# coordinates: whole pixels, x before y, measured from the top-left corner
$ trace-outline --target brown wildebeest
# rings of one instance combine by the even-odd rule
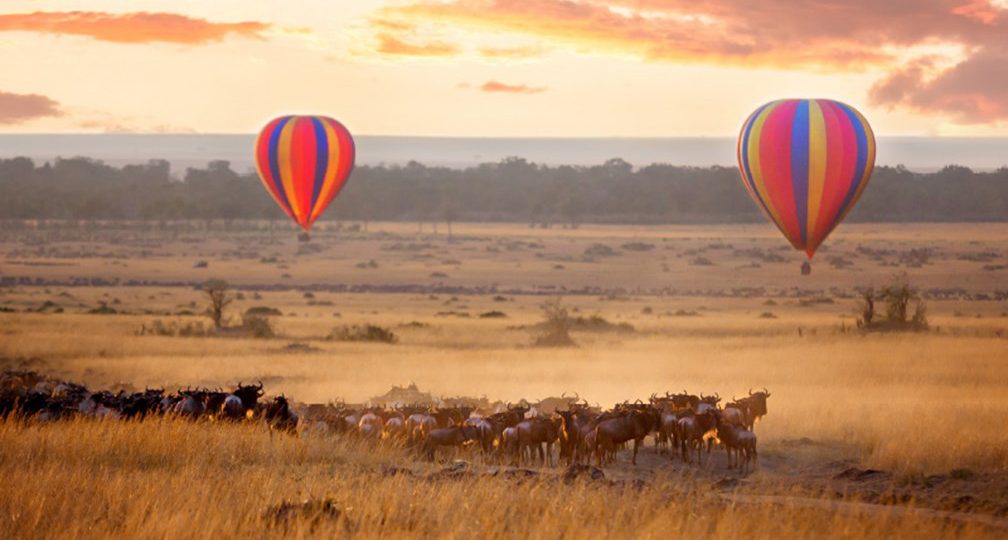
[[[475,428],[471,426],[460,425],[456,425],[445,428],[436,428],[427,433],[423,443],[423,448],[427,456],[428,460],[433,461],[436,449],[443,447],[450,447],[459,448],[463,446],[466,441],[477,441],[478,434]]]
[[[688,448],[695,447],[698,455],[698,461],[702,466],[703,443],[705,435],[710,431],[716,428],[718,424],[718,413],[716,409],[709,409],[704,412],[683,417],[678,420],[678,426],[677,431],[680,438],[680,446],[683,459],[688,463],[690,463]]]
[[[656,422],[656,414],[649,407],[645,409],[632,409],[617,418],[612,418],[599,422],[594,430],[596,434],[595,439],[596,466],[601,467],[604,453],[614,454],[617,446],[630,440],[634,441],[633,447],[632,464],[636,465],[636,457],[640,446],[644,439],[652,430]]]
[[[262,413],[261,415],[266,424],[273,430],[294,433],[298,423],[298,417],[294,412],[290,410],[288,401],[285,396],[281,394],[268,403],[259,405]]]
[[[744,474],[748,472],[750,464],[754,467],[757,458],[756,443],[756,435],[743,427],[728,423],[722,423],[717,426],[718,437],[724,445],[728,456],[730,468],[738,467]]]
[[[518,465],[527,450],[530,462],[538,454],[541,464],[552,466],[552,446],[558,440],[560,423],[559,418],[545,418],[539,417],[520,421],[517,426]]]
[[[384,419],[374,410],[368,410],[363,414],[358,422],[358,433],[362,438],[369,439],[378,439],[381,437],[384,425]]]
[[[748,423],[747,411],[748,407],[744,403],[740,403],[737,399],[733,398],[731,402],[729,402],[721,412],[720,422],[723,423],[730,424],[742,427],[746,426]]]
[[[495,430],[492,423],[487,418],[477,417],[470,417],[465,420],[463,425],[473,427],[476,431],[477,437],[477,441],[485,454],[489,454],[493,450],[493,446],[495,437]]]
[[[767,400],[771,395],[765,387],[760,391],[754,393],[750,387],[748,396],[736,402],[743,403],[747,409],[747,416],[748,424],[745,426],[752,431],[756,422],[761,418],[767,414]]]
[[[562,420],[560,427],[560,458],[566,459],[569,464],[579,463],[581,459],[586,459],[589,453],[585,444],[585,436],[591,431],[598,416],[585,405],[574,406],[571,410],[558,412]]]

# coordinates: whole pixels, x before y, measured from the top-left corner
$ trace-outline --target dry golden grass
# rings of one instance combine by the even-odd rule
[[[406,456],[395,450],[362,449],[356,444],[326,439],[273,436],[261,429],[168,421],[129,423],[75,421],[42,426],[27,426],[14,422],[0,422],[0,476],[5,480],[0,502],[0,536],[7,538],[256,538],[283,535],[293,537],[420,538],[654,538],[676,536],[711,538],[820,538],[826,535],[846,538],[995,537],[997,529],[928,517],[898,508],[852,505],[839,511],[825,503],[821,508],[801,499],[779,505],[732,504],[706,485],[683,478],[657,477],[649,488],[577,482],[569,486],[551,477],[520,482],[503,478],[431,479],[423,476],[383,474],[383,466],[401,465]],[[337,519],[295,519],[273,526],[263,517],[268,507],[282,501],[333,498],[343,514]]]
[[[813,289],[831,297],[856,285],[879,284],[901,269],[917,284],[986,293],[1003,289],[1004,270],[989,271],[960,255],[1008,248],[1008,229],[1002,225],[843,227],[817,261],[838,254],[855,260],[854,269],[838,270],[820,262],[810,278],[797,278],[797,258],[746,269],[751,257],[733,252],[754,247],[778,253],[779,239],[760,227],[586,228],[544,231],[517,226],[461,225],[455,241],[414,235],[410,224],[373,224],[368,235],[319,232],[312,241],[324,250],[303,254],[291,237],[256,247],[262,237],[248,234],[188,243],[152,235],[137,244],[100,240],[54,243],[40,256],[14,239],[0,240],[4,274],[60,280],[75,276],[166,281],[225,277],[243,286],[286,284],[289,290],[246,291],[230,310],[233,320],[248,306],[271,306],[284,313],[273,321],[281,337],[269,340],[138,336],[136,330],[154,320],[199,321],[199,317],[166,314],[202,309],[200,293],[189,287],[147,286],[111,287],[18,286],[0,289],[1,304],[24,310],[51,299],[67,309],[62,314],[0,313],[0,360],[33,359],[29,365],[98,388],[125,381],[136,386],[221,386],[260,378],[271,393],[284,393],[302,402],[361,401],[411,381],[439,396],[480,395],[503,400],[536,399],[573,391],[603,405],[665,391],[719,392],[724,399],[761,386],[771,389],[770,413],[757,427],[763,462],[749,481],[787,491],[789,478],[828,475],[830,462],[883,469],[907,480],[964,468],[1002,479],[1008,471],[1008,433],[1002,428],[1008,404],[1008,309],[1003,301],[931,301],[928,310],[935,331],[919,334],[865,335],[854,332],[853,300],[801,307],[794,287]],[[624,464],[606,472],[615,478],[647,479],[647,489],[482,478],[445,481],[381,474],[387,464],[429,471],[399,450],[365,448],[341,439],[276,437],[256,428],[156,421],[139,424],[73,422],[41,426],[0,423],[0,537],[259,537],[284,532],[292,536],[501,537],[562,538],[691,535],[702,537],[980,537],[992,531],[906,511],[857,505],[838,510],[827,503],[727,504],[706,477],[693,478],[648,451],[646,464],[635,470]],[[570,295],[563,300],[573,313],[634,325],[634,332],[574,332],[577,349],[530,348],[543,296],[512,293],[462,294],[351,294],[316,290],[312,299],[296,287],[312,284],[431,285],[439,284],[545,292],[559,286],[626,289],[614,295]],[[282,530],[267,528],[260,516],[266,507],[283,500],[334,497],[347,517],[310,530],[304,521]],[[400,336],[398,344],[342,343],[322,339],[338,324],[384,324]],[[859,246],[891,250],[932,249],[932,265],[897,269],[856,253]],[[586,261],[583,251],[597,242],[614,247],[637,240],[656,244],[654,250]],[[236,246],[279,257],[279,264],[233,257]],[[81,313],[103,301],[131,314],[100,316]],[[83,246],[96,252],[118,250],[118,257],[59,257]],[[732,288],[767,287],[775,298],[733,296]],[[705,250],[715,267],[689,265],[693,250]],[[291,342],[310,344],[319,352],[283,352]],[[430,243],[420,251],[387,249],[396,243]],[[646,291],[664,286],[688,293],[653,296]],[[507,319],[479,319],[478,313],[503,310]],[[210,271],[191,268],[195,259],[210,259]],[[357,268],[356,263],[374,258],[379,268]],[[707,247],[730,242],[732,249]]]

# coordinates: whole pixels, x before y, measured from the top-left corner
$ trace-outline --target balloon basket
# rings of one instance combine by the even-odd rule
[[[311,238],[308,232],[303,232],[299,234],[298,235],[298,241],[303,243],[308,242],[312,239]]]
[[[801,275],[810,275],[812,270],[812,267],[810,262],[808,261],[804,261],[801,266]]]

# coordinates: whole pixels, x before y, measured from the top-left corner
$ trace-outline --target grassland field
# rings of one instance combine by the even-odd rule
[[[731,397],[763,386],[770,390],[769,413],[757,426],[761,464],[746,478],[727,470],[720,451],[706,468],[691,467],[647,447],[637,468],[623,455],[605,471],[607,481],[563,483],[555,469],[521,481],[503,474],[500,464],[467,454],[464,475],[445,476],[446,463],[423,464],[404,449],[364,447],[356,441],[309,436],[278,436],[263,429],[159,420],[133,424],[79,420],[51,425],[0,423],[0,535],[7,537],[162,537],[186,531],[197,537],[246,536],[544,537],[561,538],[691,535],[706,537],[1002,537],[1008,529],[1008,389],[1008,227],[997,224],[861,224],[841,226],[815,259],[811,276],[798,274],[802,259],[768,226],[583,227],[545,230],[516,225],[454,224],[451,236],[412,224],[371,223],[364,232],[323,227],[302,243],[292,231],[104,226],[46,226],[0,231],[0,366],[35,369],[94,387],[223,386],[254,379],[305,404],[340,399],[358,403],[408,382],[436,395],[531,401],[572,391],[602,406],[682,389]],[[153,322],[203,324],[204,295],[196,286],[210,278],[226,279],[239,296],[225,313],[233,325],[253,306],[275,307],[276,338],[141,336]],[[897,333],[862,332],[856,326],[858,289],[888,284],[899,273],[925,295],[930,331]],[[601,317],[611,325],[574,327],[575,348],[532,347],[543,301],[558,297],[574,317]],[[339,511],[277,524],[264,517],[276,503],[330,498]],[[388,326],[399,338],[394,344],[326,340],[336,325]]]

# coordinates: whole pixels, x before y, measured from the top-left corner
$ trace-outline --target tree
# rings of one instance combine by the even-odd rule
[[[216,328],[220,329],[223,325],[224,315],[224,310],[234,299],[231,293],[227,282],[219,279],[213,279],[208,281],[203,285],[202,289],[207,296],[208,302],[207,314],[213,322]]]

